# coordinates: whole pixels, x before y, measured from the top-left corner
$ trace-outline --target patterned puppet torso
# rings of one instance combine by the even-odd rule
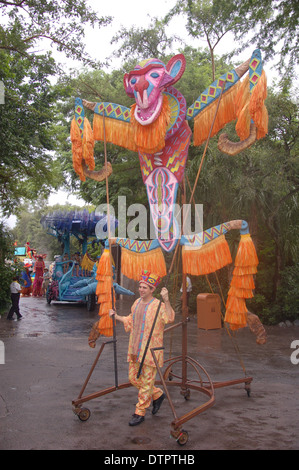
[[[128,362],[135,359],[139,363],[143,357],[143,356],[153,323],[159,303],[158,299],[154,298],[144,307],[146,308],[141,307],[141,299],[137,299],[134,303],[131,309],[131,313],[128,317],[123,317],[124,323],[125,331],[130,333],[128,352],[127,358]],[[151,352],[151,348],[156,348],[163,347],[163,337],[165,324],[170,323],[174,321],[174,312],[170,316],[166,311],[164,303],[162,303],[160,309],[152,336],[150,341],[148,350],[144,360],[144,364],[155,367],[155,363]],[[163,349],[155,351],[159,366],[163,367]],[[139,339],[134,338],[134,327],[138,328],[137,321],[139,324]],[[137,319],[138,311],[139,306],[142,310],[141,315],[142,317],[139,323]],[[136,347],[137,351],[134,346],[138,343]]]
[[[180,92],[173,87],[169,87],[164,94],[167,96],[171,111],[170,120],[165,139],[165,146],[161,152],[153,154],[138,152],[143,181],[146,187],[149,204],[157,237],[162,247],[165,251],[171,251],[174,247],[179,237],[173,207],[176,202],[178,186],[182,181],[188,156],[188,152],[191,138],[191,130],[188,124],[185,120],[186,114],[186,101]]]

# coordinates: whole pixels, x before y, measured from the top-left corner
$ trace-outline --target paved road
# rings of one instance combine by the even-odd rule
[[[258,345],[247,327],[237,334],[238,354],[225,329],[205,331],[197,328],[196,317],[192,318],[188,326],[188,355],[197,361],[207,370],[213,382],[244,377],[241,358],[249,376],[253,376],[251,396],[247,397],[243,384],[215,390],[216,401],[213,407],[186,422],[183,427],[189,434],[188,442],[182,448],[170,434],[174,414],[166,399],[158,414],[154,416],[149,412],[144,422],[136,428],[129,427],[128,422],[134,410],[136,399],[136,390],[131,387],[118,390],[86,403],[91,412],[90,418],[85,422],[80,421],[73,411],[72,401],[76,399],[100,347],[107,339],[101,337],[95,350],[88,347],[87,338],[92,325],[97,319],[97,313],[88,313],[85,307],[72,304],[54,303],[48,306],[44,298],[21,298],[22,320],[9,322],[3,316],[0,322],[0,339],[5,348],[5,364],[0,365],[0,450],[55,450],[86,450],[101,449],[106,452],[120,450],[134,451],[141,450],[170,451],[174,453],[180,451],[191,452],[196,450],[271,449],[299,449],[298,397],[299,375],[299,365],[293,365],[290,360],[292,340],[299,340],[299,327],[282,328],[276,327],[267,328],[268,340],[265,345]],[[92,393],[114,385],[113,345],[107,344],[89,382],[85,393]],[[172,401],[177,416],[183,415],[207,401],[207,396],[193,390],[189,400],[185,400],[180,393],[180,387],[169,387]],[[128,339],[122,324],[117,325],[117,355],[119,384],[127,383],[127,370],[126,355]],[[168,333],[165,342],[165,357],[181,355],[181,328]],[[128,313],[129,304],[119,305],[118,309]],[[191,377],[193,370],[192,366],[188,371]]]

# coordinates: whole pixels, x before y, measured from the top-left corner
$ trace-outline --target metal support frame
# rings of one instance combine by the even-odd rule
[[[188,432],[182,429],[182,425],[214,405],[215,401],[215,389],[244,383],[248,396],[250,391],[250,385],[252,381],[252,377],[247,377],[221,382],[213,382],[204,368],[195,360],[187,355],[187,327],[188,319],[186,316],[187,308],[183,309],[183,321],[166,329],[165,333],[175,328],[182,327],[182,355],[164,361],[165,370],[164,371],[159,367],[155,352],[158,348],[152,348],[151,351],[160,379],[155,382],[158,385],[162,385],[168,400],[174,418],[171,424],[171,434],[177,441],[179,445],[185,445],[188,440]],[[90,416],[90,412],[88,408],[82,408],[82,404],[110,393],[123,389],[128,388],[132,386],[130,382],[118,384],[116,379],[115,385],[87,395],[83,395],[93,372],[106,345],[111,344],[115,347],[116,339],[102,343],[100,348],[84,383],[77,398],[72,401],[73,409],[74,413],[78,416],[81,421],[87,421]],[[180,387],[183,396],[187,401],[192,390],[202,393],[208,397],[207,401],[194,409],[181,416],[177,415],[169,390],[173,386]],[[181,376],[176,376],[172,370],[174,365],[181,363]],[[188,380],[188,365],[196,374],[198,379],[192,380]],[[183,307],[184,305],[184,283],[183,285]]]

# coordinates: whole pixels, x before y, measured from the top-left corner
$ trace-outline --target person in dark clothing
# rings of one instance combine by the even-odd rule
[[[7,319],[9,320],[13,320],[13,316],[15,312],[17,316],[18,320],[22,318],[22,315],[20,314],[19,305],[20,294],[21,290],[21,286],[18,281],[18,277],[14,277],[12,282],[10,286],[12,305],[8,314]]]

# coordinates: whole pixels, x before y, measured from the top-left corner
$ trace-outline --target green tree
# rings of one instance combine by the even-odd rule
[[[111,22],[111,17],[98,17],[84,0],[78,2],[66,0],[41,2],[35,0],[0,1],[0,10],[2,17],[0,24],[0,80],[4,86],[5,104],[0,105],[0,129],[2,140],[0,155],[1,170],[0,175],[0,207],[3,214],[16,213],[20,204],[27,200],[34,201],[41,192],[46,199],[49,192],[62,184],[62,173],[59,162],[55,157],[55,153],[59,129],[55,103],[67,92],[61,88],[51,86],[57,73],[61,73],[62,69],[54,58],[51,52],[39,52],[51,47],[56,49],[60,58],[69,57],[94,66],[95,62],[85,53],[84,38],[84,27],[88,25],[95,27],[102,27]]]
[[[236,0],[234,3],[236,9],[247,24],[247,31],[250,33],[244,37],[244,29],[237,24],[234,30],[236,39],[243,48],[251,44],[262,49],[264,54],[265,60],[275,59],[276,65],[279,72],[280,76],[296,77],[296,66],[298,66],[299,50],[298,22],[299,18],[299,12],[297,0],[256,0],[253,2],[249,0]]]
[[[200,38],[206,41],[210,55],[212,72],[212,82],[216,77],[215,51],[220,42],[225,39],[227,35],[233,31],[236,27],[244,27],[244,21],[237,10],[234,5],[234,1],[229,0],[225,2],[218,0],[180,0],[170,12],[166,16],[165,21],[168,22],[175,16],[185,14],[187,18],[186,28],[189,35],[193,38]]]
[[[165,23],[157,18],[153,18],[149,26],[144,28],[142,27],[136,28],[136,26],[127,29],[122,27],[118,33],[111,39],[111,44],[122,42],[120,46],[114,53],[114,57],[121,57],[126,61],[136,61],[147,58],[159,58],[167,55],[171,49],[174,42],[182,42],[178,36],[174,35],[170,37],[166,35],[165,27]]]
[[[28,58],[33,61],[39,61],[43,58],[33,50],[38,46],[42,48],[44,44],[47,49],[54,48],[64,56],[72,58],[89,65],[96,65],[95,59],[90,58],[86,52],[84,43],[85,27],[87,24],[93,28],[101,28],[111,23],[112,17],[99,17],[88,5],[86,0],[73,1],[75,0],[50,0],[41,2],[38,0],[31,0],[13,1],[0,0],[0,10],[3,21],[0,27],[0,50],[17,54]]]
[[[45,62],[32,62],[26,57],[10,54],[9,59],[9,70],[5,70],[0,64],[0,75],[5,87],[5,104],[0,106],[0,129],[2,140],[0,151],[0,206],[4,214],[16,213],[19,205],[25,200],[35,200],[41,190],[46,198],[52,188],[57,187],[61,181],[59,171],[59,165],[52,156],[55,149],[55,137],[54,124],[55,120],[54,107],[58,95],[50,85],[49,77],[53,72],[53,60],[48,57],[44,56]]]
[[[10,301],[10,291],[9,287],[12,280],[13,276],[19,274],[19,266],[13,263],[14,248],[12,234],[4,224],[0,222],[0,280],[1,284],[0,295],[0,315],[6,310]]]

